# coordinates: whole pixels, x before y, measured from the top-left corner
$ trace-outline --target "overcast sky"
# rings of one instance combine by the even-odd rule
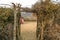
[[[12,2],[15,3],[19,3],[23,6],[21,7],[32,7],[30,6],[39,0],[0,0],[0,4],[11,4]],[[58,1],[60,0],[57,0]],[[55,1],[56,1],[56,0],[55,0]]]

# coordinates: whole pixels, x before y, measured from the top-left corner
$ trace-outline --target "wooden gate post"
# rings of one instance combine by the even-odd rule
[[[16,10],[16,6],[13,2],[12,4],[13,4],[14,16],[14,22],[13,33],[13,40],[16,40],[16,27],[17,27],[16,23],[17,23],[16,17],[17,15]]]
[[[20,40],[21,39],[20,36],[20,25],[19,21],[21,14],[20,13],[20,9],[21,5],[20,4],[14,5],[16,4],[12,3],[13,4],[14,16],[14,24],[13,35],[13,40]]]

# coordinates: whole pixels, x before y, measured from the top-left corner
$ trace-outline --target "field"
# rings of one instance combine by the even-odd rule
[[[36,28],[37,22],[35,21],[26,21],[28,22],[24,22],[24,24],[21,24],[21,32],[22,40],[36,40]]]

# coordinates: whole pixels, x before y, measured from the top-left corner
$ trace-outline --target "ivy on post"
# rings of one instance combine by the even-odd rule
[[[38,33],[37,34],[38,40],[44,40],[44,29],[47,22],[45,19],[45,17],[44,16],[48,13],[44,13],[46,5],[50,3],[48,2],[51,0],[41,0],[40,6],[38,7],[37,14],[38,14],[37,17],[37,31]],[[46,12],[47,12],[47,11],[46,10]]]
[[[20,21],[21,14],[20,11],[21,5],[19,4],[17,4],[17,9],[16,7],[17,13],[17,25],[16,29],[17,27],[16,32],[17,39],[15,40],[21,40],[21,37],[20,32],[21,32],[20,29],[21,31],[20,26],[21,28],[20,24],[21,26]]]
[[[42,16],[43,18],[43,15],[41,11],[43,11],[43,6],[44,8],[43,1],[44,0],[39,0],[42,2],[38,5],[41,5],[38,7],[37,14],[37,39],[39,40],[43,40],[43,36],[44,30],[43,20]]]
[[[58,5],[58,3],[57,4],[55,4],[49,0],[44,0],[44,2],[41,0],[40,2],[38,2],[33,5],[33,10],[37,13],[37,38],[38,38],[38,40],[60,40],[60,38],[58,38],[59,37],[60,33],[58,32],[60,29],[58,30],[59,27],[60,27],[60,25],[58,24],[58,21],[60,19],[60,5]],[[39,5],[39,4],[41,4]],[[55,31],[55,30],[57,30]],[[41,1],[42,1],[42,2]],[[58,16],[57,16],[58,15]],[[57,22],[57,23],[56,22]],[[57,25],[57,26],[56,26]],[[59,35],[58,34],[59,34]],[[58,35],[58,36],[57,35]]]

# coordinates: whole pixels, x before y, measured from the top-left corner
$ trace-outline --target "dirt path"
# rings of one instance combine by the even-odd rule
[[[25,22],[25,23],[21,25],[21,31],[22,39],[25,40],[36,40],[36,27],[37,23],[35,22]]]

